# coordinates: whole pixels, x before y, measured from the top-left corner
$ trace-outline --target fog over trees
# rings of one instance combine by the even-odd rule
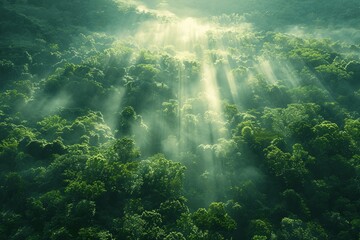
[[[1,0],[0,8],[0,239],[55,240],[71,239],[80,240],[199,240],[245,239],[252,240],[356,240],[360,237],[360,2],[353,0],[302,1],[288,0],[200,0],[196,1],[154,0]]]

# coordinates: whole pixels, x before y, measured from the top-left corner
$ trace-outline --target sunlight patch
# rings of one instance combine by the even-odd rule
[[[149,22],[142,27],[138,33],[134,36],[134,40],[141,46],[156,49],[165,49],[163,48],[173,47],[174,50],[178,52],[194,52],[197,46],[207,46],[207,41],[206,34],[211,28],[211,26],[199,23],[198,21],[192,18],[188,18],[181,20],[161,21]]]

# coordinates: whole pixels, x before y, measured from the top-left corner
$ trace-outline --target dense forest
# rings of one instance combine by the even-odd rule
[[[120,0],[0,0],[0,239],[19,240],[122,240],[219,240],[224,239],[267,240],[355,240],[360,238],[360,4],[357,0],[226,0],[161,0],[128,1]]]

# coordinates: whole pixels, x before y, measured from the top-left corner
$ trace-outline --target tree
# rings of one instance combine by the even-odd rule
[[[1,104],[0,109],[10,114],[19,112],[25,106],[28,99],[27,96],[22,93],[21,93],[16,90],[5,90],[7,91],[1,93],[0,96],[0,100]]]
[[[23,226],[23,220],[21,215],[14,212],[15,211],[8,210],[10,211],[1,211],[0,214],[0,237],[4,238],[5,239],[9,237],[10,236]]]
[[[170,225],[176,223],[176,221],[180,218],[182,214],[187,214],[189,213],[189,209],[186,205],[186,199],[184,198],[178,198],[180,199],[172,200],[168,200],[164,202],[161,203],[159,208],[159,212],[164,220],[165,223]]]
[[[138,117],[133,107],[129,106],[127,106],[122,110],[120,114],[118,127],[120,131],[121,135],[129,135],[132,133],[131,130],[132,125],[135,124],[136,121]]]
[[[269,239],[271,238],[272,230],[272,226],[266,221],[259,219],[254,219],[256,220],[251,220],[249,226],[249,231],[248,236],[249,234],[249,239],[261,239],[262,237],[265,239]]]
[[[151,205],[157,205],[167,200],[171,199],[175,199],[179,198],[182,194],[182,190],[185,167],[182,164],[168,160],[162,155],[159,154],[142,161],[139,163],[138,174],[142,181],[141,189],[141,193],[143,198],[151,200]]]
[[[70,181],[65,189],[65,192],[70,199],[77,200],[83,199],[96,200],[102,195],[106,192],[105,185],[103,182],[99,181],[95,181],[91,183],[88,183],[84,181],[78,180],[72,180],[74,181]]]
[[[318,113],[321,107],[313,103],[309,103],[307,104],[290,104],[285,108],[270,108],[266,107],[264,110],[264,113],[262,117],[264,121],[266,127],[271,129],[285,137],[290,137],[292,133],[291,129],[296,129],[297,125],[305,122],[311,125],[313,122],[317,122],[319,117]]]
[[[2,59],[1,61],[0,59],[0,74],[4,79],[5,81],[13,79],[15,76],[16,78],[15,72],[16,74],[15,64],[11,61],[6,59]],[[4,84],[3,82],[2,84]],[[2,85],[1,87],[3,87]]]
[[[330,64],[324,64],[320,65],[315,68],[321,80],[322,78],[324,82],[325,81],[329,81],[328,86],[329,86],[333,89],[337,88],[336,89],[336,92],[341,94],[347,91],[344,87],[344,85],[348,82],[351,77],[351,75],[341,66],[334,62]]]
[[[113,149],[117,155],[117,161],[123,162],[123,163],[127,162],[132,161],[140,157],[140,152],[135,146],[135,141],[131,139],[126,137],[124,138],[123,138],[116,140],[113,146]]]
[[[84,199],[78,202],[70,203],[67,207],[68,214],[67,217],[69,229],[77,231],[79,229],[85,227],[92,226],[95,220],[94,217],[96,213],[96,203],[93,201],[91,201]]]
[[[126,215],[124,216],[122,229],[125,238],[132,239],[141,239],[145,231],[145,225],[146,223],[144,219],[142,219],[140,215],[136,214],[132,214],[130,215]]]
[[[300,219],[283,218],[281,222],[281,231],[279,237],[282,240],[316,240],[317,238],[312,234],[310,230],[303,221],[299,220]]]
[[[41,132],[50,140],[56,139],[56,135],[57,137],[61,132],[63,128],[67,125],[67,121],[58,115],[52,115],[47,117],[46,117],[37,123],[41,128],[40,129]]]
[[[69,229],[68,231],[65,227],[61,227],[55,230],[51,233],[50,238],[52,240],[56,240],[69,239],[73,238],[73,235],[70,234]]]
[[[236,223],[229,215],[226,211],[224,203],[220,202],[214,202],[210,204],[208,211],[202,207],[192,214],[192,218],[195,225],[199,227],[200,229],[209,231],[211,233],[216,233],[218,232],[225,235],[229,235],[233,231],[236,229]]]
[[[112,240],[112,234],[108,231],[99,229],[98,227],[89,227],[85,228],[81,228],[78,233],[79,239],[83,240]]]
[[[339,154],[346,157],[352,157],[351,140],[350,135],[346,132],[341,130],[337,124],[329,121],[324,121],[312,127],[315,134],[315,138],[310,142],[311,149],[314,154],[318,157],[322,159]]]
[[[344,129],[347,133],[348,134],[352,137],[352,140],[359,144],[360,140],[360,119],[345,119],[345,124]]]
[[[65,143],[67,144],[71,144],[80,143],[81,137],[85,135],[87,132],[87,130],[84,124],[80,121],[75,121],[69,126],[64,127],[62,132],[62,138],[63,138]]]
[[[150,240],[152,239],[157,240],[164,239],[166,235],[165,231],[162,227],[162,222],[161,215],[154,211],[143,211],[141,215],[136,214],[132,215],[125,215],[123,228],[126,239],[135,239]]]
[[[111,167],[105,157],[99,154],[98,155],[92,156],[89,157],[86,162],[85,167],[83,174],[85,179],[90,182],[97,181],[97,180],[102,181],[105,183],[109,182],[108,181],[111,176]]]
[[[2,183],[2,190],[4,194],[3,197],[5,201],[4,202],[8,208],[13,209],[24,209],[25,205],[26,195],[26,185],[27,185],[23,178],[19,173],[15,172],[8,172],[4,177],[4,179]]]
[[[283,151],[276,146],[272,145],[265,149],[266,154],[265,157],[267,166],[272,174],[282,180],[286,186],[291,187],[298,188],[302,186],[307,179],[309,172],[306,165],[314,161],[314,158],[307,153],[303,148],[301,144],[294,144],[292,154]]]
[[[172,232],[168,234],[164,239],[165,240],[186,240],[186,239],[183,235],[182,233],[178,232]]]
[[[324,64],[328,63],[330,55],[327,53],[317,49],[313,48],[303,47],[298,47],[300,48],[296,48],[289,53],[289,56],[292,61],[296,64],[301,66],[303,62],[309,66],[312,67],[316,67],[322,64]]]
[[[286,189],[282,194],[283,199],[287,210],[291,212],[297,216],[303,219],[308,219],[310,216],[310,212],[308,208],[305,203],[304,199],[296,192],[292,189]]]

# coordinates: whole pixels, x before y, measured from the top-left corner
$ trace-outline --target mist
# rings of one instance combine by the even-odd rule
[[[0,3],[0,89],[0,196],[1,204],[0,239],[18,239],[28,235],[33,239],[302,239],[357,239],[359,226],[359,188],[360,50],[359,19],[360,3],[354,0],[330,1],[241,0],[213,1],[136,0],[46,1],[33,0],[21,1],[8,1]]]

